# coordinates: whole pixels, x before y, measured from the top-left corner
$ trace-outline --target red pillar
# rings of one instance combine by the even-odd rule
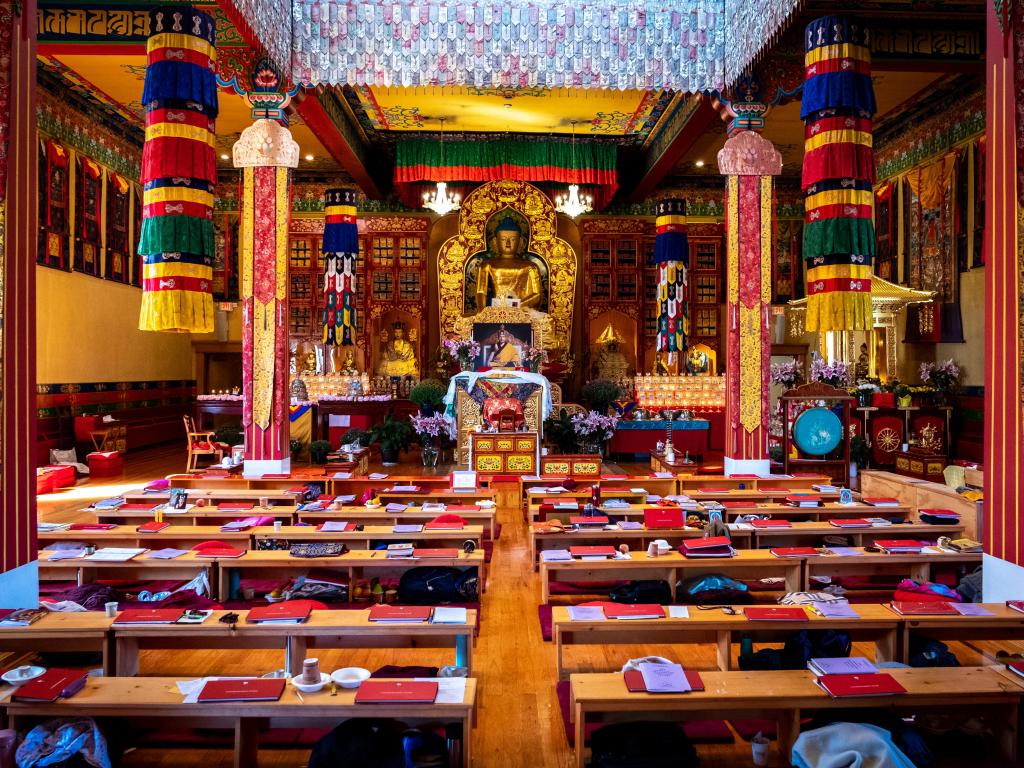
[[[297,166],[299,149],[286,127],[271,119],[260,119],[244,131],[233,149],[235,167],[243,168],[239,241],[243,314],[243,424],[245,432],[245,476],[290,472],[290,452],[288,326],[288,236],[290,212],[290,169]]]
[[[35,477],[36,420],[34,407],[35,379],[35,260],[38,217],[36,89],[36,0],[24,0],[17,5],[9,0],[0,0],[0,50],[9,54],[0,53],[0,233],[0,323],[2,327],[0,354],[0,524],[0,607],[24,607],[36,605],[38,590],[37,572],[29,564],[37,561]]]
[[[986,260],[986,356],[984,417],[985,473],[984,551],[1006,563],[986,560],[985,594],[1001,600],[1001,594],[1018,598],[1024,595],[1024,568],[1005,567],[1008,563],[1024,567],[1024,396],[1021,371],[1024,328],[1021,324],[1022,250],[1018,198],[1020,194],[1015,141],[1015,101],[1021,97],[1014,89],[1013,40],[1004,38],[991,3],[987,3],[987,35],[986,204],[984,233]]]
[[[727,234],[726,267],[727,300],[725,473],[748,473],[767,474],[770,468],[767,452],[769,409],[771,338],[770,334],[771,262],[773,223],[773,177],[781,172],[781,156],[771,143],[753,131],[741,131],[728,139],[718,156],[719,170],[726,178],[726,228]]]

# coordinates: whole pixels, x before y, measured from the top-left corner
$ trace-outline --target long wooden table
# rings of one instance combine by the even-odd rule
[[[39,554],[38,564],[40,580],[47,581],[74,579],[78,585],[92,582],[100,578],[130,578],[144,575],[144,579],[190,579],[206,570],[211,576],[210,580],[213,585],[212,575],[216,558],[198,558],[195,552],[188,552],[175,559],[167,560],[150,557],[148,553],[141,554],[130,560],[121,562],[95,561],[82,558],[50,561],[54,553],[43,549]]]
[[[193,504],[196,500],[202,499],[212,506],[221,501],[242,503],[247,502],[258,503],[260,499],[267,498],[271,505],[294,505],[298,494],[280,490],[257,490],[242,488],[197,488],[188,490],[186,498],[189,504]],[[128,491],[120,496],[128,503],[149,503],[158,504],[167,502],[170,497],[170,491],[154,492],[139,491]]]
[[[1003,603],[986,603],[982,606],[992,612],[993,616],[912,616],[904,617],[901,644],[901,659],[905,661],[909,658],[909,645],[911,633],[945,641],[967,641],[998,640],[1019,641],[1024,638],[1024,614],[1009,608]]]
[[[176,690],[177,677],[90,677],[83,690],[72,697],[51,703],[23,703],[11,701],[4,705],[12,724],[19,728],[43,717],[83,717],[124,719],[133,724],[161,725],[171,720],[183,726],[214,728],[222,727],[234,731],[234,767],[239,768],[255,768],[258,764],[259,733],[273,727],[304,727],[316,724],[332,726],[348,718],[393,718],[406,722],[441,724],[459,723],[462,731],[462,766],[472,765],[470,744],[478,682],[472,678],[467,679],[464,700],[457,704],[355,704],[355,690],[338,688],[336,695],[331,695],[329,686],[316,694],[300,694],[289,684],[277,702],[241,702],[183,703],[183,696]]]
[[[279,532],[270,526],[255,527],[249,530],[254,541],[265,540],[286,540],[290,542],[303,542],[320,541],[343,542],[352,549],[369,550],[372,542],[425,542],[424,546],[437,547],[461,547],[467,540],[472,541],[479,547],[482,541],[484,529],[479,525],[468,525],[458,529],[425,529],[416,533],[395,533],[392,525],[364,525],[363,531],[347,531],[343,532],[321,531],[310,525],[282,526]]]
[[[934,544],[939,536],[959,537],[963,532],[960,524],[932,525],[921,523],[909,523],[886,526],[847,528],[836,527],[827,522],[807,521],[794,521],[789,528],[755,528],[749,524],[741,523],[728,524],[734,541],[740,535],[753,537],[753,548],[777,547],[821,542],[826,536],[844,537],[850,541],[852,546],[863,546],[879,539],[905,539],[926,540]]]
[[[1005,673],[990,667],[936,669],[886,669],[908,692],[899,696],[832,698],[816,684],[813,674],[806,670],[784,671],[722,671],[700,672],[706,690],[681,694],[629,693],[620,673],[591,673],[570,675],[571,703],[575,733],[575,764],[580,768],[585,765],[585,730],[588,723],[644,717],[675,720],[747,717],[774,719],[778,725],[778,747],[782,762],[788,764],[792,747],[798,735],[802,715],[809,711],[836,709],[876,709],[914,712],[924,709],[954,710],[960,713],[982,707],[992,712],[999,751],[1010,762],[1016,759],[1018,731],[1018,709],[1024,688]]]
[[[112,626],[110,630],[115,645],[116,675],[130,676],[139,674],[139,651],[145,649],[284,649],[286,667],[292,675],[300,674],[309,648],[455,648],[455,664],[472,668],[473,637],[477,619],[477,611],[469,609],[466,624],[396,623],[370,622],[368,610],[314,610],[305,622],[298,624],[269,624],[247,623],[243,612],[238,623],[232,627],[218,620],[229,611],[217,611],[201,624]],[[104,618],[108,625],[114,620]]]
[[[329,520],[341,520],[368,525],[391,525],[404,523],[415,524],[425,524],[444,512],[424,511],[419,507],[412,507],[399,512],[388,512],[384,506],[377,508],[368,508],[364,506],[344,506],[338,509],[313,512],[298,512],[294,515],[297,521],[314,523]],[[497,512],[496,508],[477,508],[472,510],[455,510],[449,513],[457,515],[465,520],[468,524],[485,526],[490,539],[495,539]]]
[[[857,548],[861,553],[857,555],[823,555],[804,558],[804,589],[810,589],[810,577],[817,576],[886,575],[901,576],[919,581],[930,581],[935,566],[942,565],[972,566],[982,564],[982,553],[945,553],[895,554],[864,552],[862,548]]]
[[[23,627],[0,626],[0,648],[13,651],[56,652],[78,651],[101,652],[104,675],[114,674],[114,653],[112,640],[109,633],[111,620],[102,612],[90,611],[85,612],[49,612],[31,625]]]
[[[563,500],[571,500],[577,502],[581,508],[593,498],[588,486],[584,490],[576,490],[557,493],[547,493],[542,490],[528,489],[524,495],[524,519],[537,520],[537,510],[544,499]],[[632,505],[643,505],[649,493],[647,490],[642,491],[634,491],[620,485],[610,488],[602,488],[600,498],[602,502],[611,499],[617,499],[626,501]]]
[[[860,617],[855,619],[825,618],[811,610],[807,610],[808,621],[776,621],[750,620],[743,614],[744,606],[735,606],[736,615],[725,614],[719,607],[703,610],[695,606],[688,606],[688,618],[669,618],[667,612],[664,618],[656,619],[573,621],[566,606],[554,606],[552,616],[553,639],[556,647],[558,677],[565,676],[564,646],[587,644],[593,645],[659,643],[686,644],[715,643],[718,668],[724,671],[732,670],[732,645],[745,635],[762,642],[782,642],[793,633],[800,630],[834,629],[848,631],[854,640],[874,642],[876,662],[898,661],[900,616],[882,605],[858,605],[854,607]]]
[[[349,587],[349,598],[351,602],[356,577],[369,571],[385,571],[400,572],[420,566],[474,567],[478,569],[481,593],[486,587],[486,566],[483,553],[480,549],[470,553],[459,551],[456,557],[448,558],[388,558],[383,550],[353,550],[337,557],[299,558],[291,556],[288,551],[250,551],[237,558],[216,558],[218,567],[217,572],[218,595],[224,600],[230,593],[232,574],[245,571],[258,572],[261,577],[288,577],[301,575],[312,569],[323,569],[343,573],[347,576]]]
[[[726,521],[731,522],[741,515],[755,514],[768,515],[774,518],[805,518],[815,521],[826,521],[830,519],[874,517],[905,520],[911,517],[912,509],[906,506],[886,507],[879,507],[858,503],[846,505],[835,502],[826,502],[818,507],[801,508],[779,503],[765,503],[737,504],[726,506],[723,510]]]
[[[530,558],[536,571],[538,567],[538,551],[544,549],[556,549],[585,544],[617,545],[625,542],[632,551],[644,552],[651,541],[662,539],[674,546],[685,539],[699,538],[703,536],[703,530],[695,527],[622,530],[618,528],[585,528],[577,531],[561,532],[548,532],[536,529],[538,524],[533,524],[529,530],[530,550]],[[734,546],[751,549],[752,537],[750,531],[732,531],[732,538]]]
[[[163,512],[162,519],[173,526],[193,526],[211,525],[256,516],[270,516],[287,524],[293,523],[296,513],[296,507],[292,505],[276,505],[265,509],[256,507],[248,510],[220,510],[214,506],[194,507],[183,512]],[[154,512],[143,510],[129,510],[119,509],[105,510],[87,509],[83,511],[93,514],[98,522],[132,525],[138,525],[155,519]]]
[[[542,604],[550,600],[550,582],[559,578],[569,581],[599,581],[623,579],[662,579],[668,582],[674,600],[677,579],[711,573],[722,573],[735,578],[761,578],[775,576],[785,578],[785,592],[797,591],[802,588],[802,561],[797,558],[778,558],[763,550],[737,550],[734,558],[687,558],[675,551],[651,559],[642,552],[635,552],[630,559],[580,560],[547,562],[542,560],[540,564],[541,594]]]

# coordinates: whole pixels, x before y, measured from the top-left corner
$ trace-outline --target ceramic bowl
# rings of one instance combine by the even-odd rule
[[[300,691],[304,693],[313,693],[319,691],[331,680],[331,676],[326,673],[321,672],[319,683],[309,684],[303,683],[301,674],[291,678],[291,683]]]
[[[367,669],[356,667],[349,667],[336,670],[330,675],[331,679],[342,687],[347,689],[358,688],[361,683],[369,678],[371,673]]]
[[[24,665],[9,670],[0,677],[6,682],[15,685],[19,685],[39,677],[46,671],[45,667],[28,665]]]

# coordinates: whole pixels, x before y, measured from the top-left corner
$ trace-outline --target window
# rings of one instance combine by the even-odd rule
[[[110,173],[108,178],[107,199],[107,238],[106,261],[104,268],[105,279],[128,284],[131,277],[131,258],[134,251],[129,242],[129,213],[130,203],[134,192],[129,182],[116,174]]]
[[[289,306],[289,330],[291,335],[306,337],[311,333],[311,322],[310,309],[306,306]]]
[[[644,298],[646,302],[652,303],[657,301],[658,291],[658,274],[656,269],[644,269]]]
[[[375,272],[373,275],[373,298],[376,300],[389,300],[394,298],[394,284],[393,275],[389,272]]]
[[[51,140],[46,140],[41,148],[39,158],[39,234],[37,246],[37,262],[42,265],[65,270],[70,270],[68,209],[70,190],[67,151]]]
[[[97,277],[101,277],[102,183],[102,168],[87,158],[80,157],[77,164],[75,228],[74,236],[74,267],[77,271]]]
[[[291,285],[289,295],[290,301],[308,301],[311,297],[311,276],[307,273],[305,274],[290,274],[290,281]]]
[[[399,279],[399,298],[403,300],[414,300],[420,298],[420,275],[418,271],[405,271],[400,274]]]

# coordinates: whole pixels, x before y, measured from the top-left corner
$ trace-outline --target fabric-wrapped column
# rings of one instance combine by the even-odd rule
[[[212,264],[214,250],[213,191],[216,182],[215,123],[218,107],[215,73],[215,24],[212,17],[188,6],[160,6],[150,11],[150,36],[147,42],[147,66],[142,101],[146,110],[146,129],[142,165],[143,207],[139,251],[143,258],[143,296],[139,325],[142,330],[206,333],[213,331]]]
[[[658,201],[653,263],[658,269],[658,310],[656,351],[668,353],[670,361],[686,350],[689,327],[687,296],[689,257],[689,248],[686,227],[686,201],[678,198]]]
[[[272,120],[262,118],[245,130],[233,148],[235,168],[243,168],[239,241],[243,314],[243,423],[245,434],[245,476],[290,472],[288,357],[288,231],[290,212],[290,169],[297,166],[299,150],[287,128]]]
[[[773,222],[773,177],[781,173],[781,156],[771,143],[753,131],[742,131],[729,138],[718,155],[719,172],[727,176],[726,224],[727,232],[726,267],[727,301],[726,372],[726,424],[725,469],[727,473],[768,473],[770,469],[767,453],[771,344],[769,329],[771,297],[771,265]]]
[[[356,264],[359,248],[355,201],[357,192],[347,189],[330,189],[325,192],[325,222],[322,249],[325,267],[323,313],[323,344],[328,345],[353,346],[356,332],[355,296]]]
[[[870,73],[870,53],[867,30],[855,22],[834,15],[812,21],[805,30],[805,80],[801,111],[805,124],[805,153],[801,184],[806,195],[803,252],[807,273],[807,303],[806,326],[807,331],[868,330],[873,326],[870,291],[875,242],[872,187],[875,177],[871,122],[876,108]]]

